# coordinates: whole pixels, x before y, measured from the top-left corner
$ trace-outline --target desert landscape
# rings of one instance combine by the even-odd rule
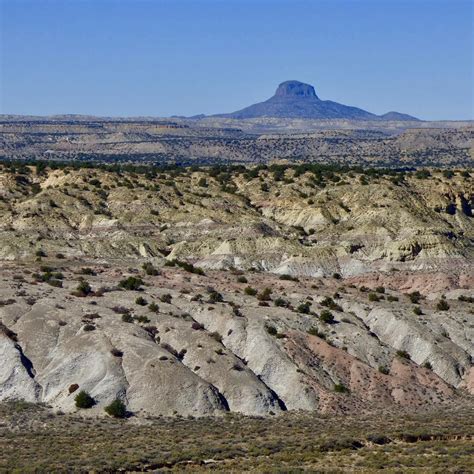
[[[474,194],[472,170],[429,168],[407,171],[310,164],[197,167],[56,163],[14,161],[0,164],[1,349],[0,396],[5,402],[20,400],[28,404],[14,409],[10,423],[29,412],[41,420],[48,409],[52,417],[46,424],[59,429],[65,422],[99,430],[112,405],[121,403],[113,415],[154,431],[154,419],[208,419],[230,414],[237,420],[270,418],[268,429],[281,425],[280,416],[304,425],[314,419],[373,419],[376,413],[401,413],[400,426],[393,421],[393,434],[404,427],[406,412],[439,422],[434,414],[446,409],[472,420],[474,385],[473,352],[474,329],[473,216]],[[239,454],[224,453],[219,462],[200,467],[231,468],[234,457],[258,467],[262,453],[251,455],[245,450]],[[446,428],[457,449],[472,449],[469,422],[464,429]],[[183,461],[194,463],[191,456],[165,462],[155,456],[148,464],[180,470]],[[371,451],[361,430],[353,432],[358,448]],[[348,445],[337,449],[337,444],[322,451],[354,450]],[[430,443],[441,443],[434,430],[429,432]],[[307,467],[317,468],[321,460],[309,459]],[[206,425],[199,421],[188,422],[202,431]],[[136,470],[148,463],[129,460]],[[460,466],[473,467],[463,456]]]
[[[465,474],[474,472],[474,217],[473,4],[471,0],[406,2],[395,0],[234,0],[116,1],[0,0],[0,474],[197,472],[284,474],[321,473]]]

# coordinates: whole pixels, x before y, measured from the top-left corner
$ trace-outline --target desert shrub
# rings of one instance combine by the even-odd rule
[[[103,409],[109,415],[116,418],[125,418],[126,414],[126,407],[122,401],[118,399],[115,400]]]
[[[299,280],[299,279],[288,274],[283,274],[278,278],[281,280],[293,281],[298,282]]]
[[[164,303],[171,304],[172,298],[171,294],[164,294],[160,296],[160,301]]]
[[[342,307],[335,302],[334,301],[331,297],[326,297],[320,304],[323,306],[327,307],[335,311],[342,312]]]
[[[450,307],[446,300],[442,299],[437,303],[437,306],[436,306],[439,311],[446,311],[450,309]]]
[[[119,314],[125,314],[130,312],[130,309],[127,308],[122,306],[115,306],[111,308],[114,313]]]
[[[334,385],[334,391],[337,393],[349,393],[349,390],[344,384],[340,383],[339,383]]]
[[[75,391],[79,389],[79,385],[77,384],[71,384],[68,389],[69,394],[71,394],[75,392]]]
[[[203,330],[204,328],[204,327],[201,323],[194,321],[191,326],[193,330]]]
[[[124,313],[126,314],[122,314],[122,321],[128,323],[133,323],[134,319],[133,318],[129,313]]]
[[[94,399],[86,392],[82,390],[79,393],[75,398],[75,404],[77,408],[86,409],[91,408],[95,403]]]
[[[470,303],[474,303],[474,297],[469,297],[464,295],[460,295],[458,298],[459,301],[464,302]]]
[[[215,331],[210,333],[210,336],[218,342],[222,343],[222,335]]]
[[[140,290],[142,285],[144,284],[143,280],[138,277],[130,276],[125,279],[122,279],[119,283],[119,287],[127,290],[136,291]]]
[[[378,367],[378,371],[383,374],[388,375],[389,373],[389,368],[385,366],[382,366],[382,365]]]
[[[41,249],[40,249],[35,252],[35,256],[39,258],[44,257],[46,257],[47,256],[45,252]]]
[[[244,289],[244,293],[247,295],[251,296],[255,296],[257,294],[257,290],[251,287],[247,287]]]
[[[142,267],[144,271],[147,275],[154,276],[159,275],[159,270],[158,270],[154,267],[152,263],[148,262],[147,262],[143,264]]]
[[[112,348],[110,352],[115,357],[119,357],[119,358],[123,356],[123,352],[116,348]]]
[[[392,302],[400,301],[399,300],[399,298],[391,295],[388,295],[387,297],[387,301]]]
[[[339,279],[338,280],[342,278],[342,277],[339,273],[335,272],[337,273],[333,273],[332,277],[335,279]]]
[[[297,312],[300,313],[305,314],[309,314],[310,312],[310,303],[308,302],[304,302],[300,304],[299,304],[297,308]]]
[[[155,303],[153,302],[149,304],[148,309],[152,312],[157,313],[159,310],[159,306]]]
[[[86,267],[82,267],[84,268],[81,268],[80,272],[82,275],[86,275],[95,276],[96,274],[96,273],[92,268]]]
[[[409,361],[410,357],[410,356],[408,352],[403,350],[398,350],[396,353],[397,356],[401,358],[408,359]]]
[[[368,296],[368,300],[372,302],[377,302],[381,299],[380,298],[376,293],[369,293]]]
[[[146,316],[140,315],[142,316],[135,316],[134,319],[135,320],[140,323],[145,324],[149,323],[150,321]]]
[[[421,169],[423,170],[418,170],[415,174],[415,178],[420,179],[427,179],[432,176],[431,175],[430,171],[425,169]]]
[[[423,365],[423,367],[429,370],[432,370],[432,364],[428,361],[426,361]]]
[[[237,278],[237,282],[240,283],[248,283],[248,281],[246,277],[244,276],[240,276]]]
[[[138,305],[142,306],[146,306],[148,303],[146,299],[140,296],[136,298],[135,303]]]
[[[271,300],[271,295],[272,291],[270,288],[266,288],[260,292],[257,297],[258,300],[261,301],[267,301]]]
[[[413,313],[416,315],[422,315],[423,313],[422,309],[418,306],[415,306],[413,309]]]
[[[223,297],[220,293],[215,290],[213,290],[209,292],[209,296],[208,301],[211,305],[212,304],[223,301]]]
[[[75,292],[74,291],[74,295],[83,297],[87,296],[92,293],[92,289],[88,282],[84,280],[82,280],[78,285]]]
[[[273,336],[276,336],[278,333],[277,329],[274,326],[270,325],[266,324],[268,325],[265,325],[265,330],[266,328],[267,333]]]
[[[186,271],[195,274],[204,275],[204,271],[201,268],[197,267],[190,263],[173,259],[173,260],[166,261],[165,266],[177,266],[184,269]]]
[[[417,291],[411,293],[409,293],[408,296],[412,304],[418,304],[422,297],[422,295]]]
[[[375,288],[375,291],[378,293],[384,294],[385,292],[385,288],[383,286],[379,286]]]
[[[61,288],[63,287],[63,283],[59,280],[51,279],[47,282],[48,284],[48,285],[59,288]]]
[[[286,307],[288,306],[288,302],[282,298],[279,297],[274,300],[274,305],[278,307]]]
[[[328,310],[323,310],[320,315],[320,320],[325,323],[330,324],[334,322],[334,317],[332,313]]]
[[[87,324],[82,328],[87,332],[93,331],[97,328],[92,324]]]
[[[313,327],[306,332],[311,335],[316,336],[322,339],[326,339],[326,337],[325,333],[319,331],[317,328]]]

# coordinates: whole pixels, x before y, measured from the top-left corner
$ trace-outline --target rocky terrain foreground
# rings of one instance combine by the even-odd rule
[[[77,412],[76,395],[84,390],[93,399],[93,407],[81,411],[86,414],[104,414],[103,408],[118,398],[136,416],[207,416],[229,412],[257,416],[277,415],[287,410],[333,414],[367,413],[389,407],[411,409],[471,405],[474,388],[473,180],[470,170],[371,171],[311,166],[234,167],[209,169],[172,168],[168,169],[55,166],[4,164],[0,170],[0,399],[44,403],[62,412]]]

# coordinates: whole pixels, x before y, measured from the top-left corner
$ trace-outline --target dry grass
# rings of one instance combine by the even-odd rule
[[[124,421],[109,419],[84,419],[74,415],[55,415],[43,407],[20,403],[0,404],[0,471],[36,472],[79,471],[97,471],[190,470],[199,471],[208,469],[239,472],[299,472],[305,470],[321,470],[335,472],[384,470],[390,472],[472,472],[474,468],[474,407],[451,408],[443,411],[411,414],[407,412],[376,413],[370,416],[350,417],[346,416],[332,417],[313,414],[292,414],[271,418],[253,418],[231,415],[220,418],[183,419],[160,418],[141,420],[132,418]]]

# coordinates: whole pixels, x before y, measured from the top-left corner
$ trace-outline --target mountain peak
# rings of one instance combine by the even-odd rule
[[[278,87],[276,91],[275,96],[280,97],[312,97],[318,99],[313,86],[309,84],[303,83],[299,81],[294,80],[290,80],[281,83]]]
[[[405,114],[394,112],[379,116],[362,109],[328,100],[322,100],[317,96],[313,86],[296,80],[290,80],[281,83],[276,90],[275,94],[265,101],[251,105],[243,109],[227,114],[218,114],[217,117],[224,117],[238,119],[247,119],[265,117],[326,120],[338,119],[349,120],[366,120],[411,121],[416,119]]]

